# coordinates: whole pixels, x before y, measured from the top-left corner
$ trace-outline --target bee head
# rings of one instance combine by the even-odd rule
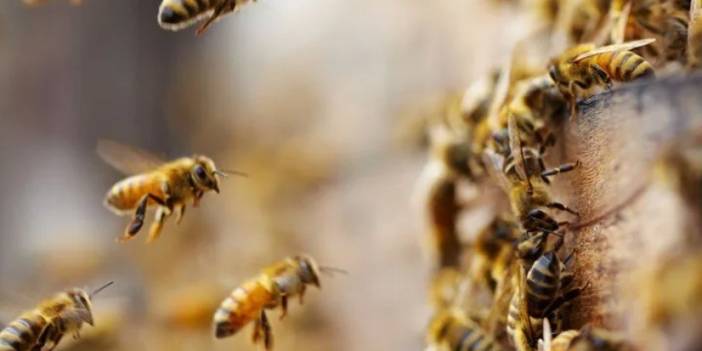
[[[75,288],[68,291],[68,295],[72,301],[75,308],[71,312],[76,318],[79,323],[86,323],[94,327],[94,322],[92,312],[92,306],[89,294],[83,289]]]
[[[219,181],[217,175],[218,172],[213,160],[207,157],[198,155],[194,157],[195,162],[190,171],[193,182],[198,189],[205,191],[212,190],[219,194]]]
[[[296,256],[295,259],[299,265],[298,271],[301,279],[305,284],[310,284],[314,285],[319,288],[320,287],[319,276],[319,267],[316,262],[312,257],[306,255]]]

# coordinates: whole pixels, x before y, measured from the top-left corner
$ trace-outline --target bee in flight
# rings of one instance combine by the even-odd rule
[[[192,200],[193,206],[197,206],[204,193],[211,190],[219,193],[219,176],[227,176],[231,174],[244,175],[243,173],[218,170],[210,158],[200,155],[184,157],[168,162],[163,161],[148,153],[113,142],[103,140],[98,143],[97,153],[109,164],[121,171],[131,175],[113,185],[105,197],[105,206],[120,215],[134,211],[133,218],[119,241],[126,241],[134,237],[141,230],[148,205],[157,205],[155,219],[150,228],[148,242],[155,240],[159,236],[166,218],[175,211],[179,223],[185,211],[187,201]]]
[[[594,44],[581,44],[565,51],[559,58],[552,60],[549,69],[549,75],[563,95],[571,101],[571,115],[575,114],[577,107],[576,103],[579,96],[589,94],[592,89],[598,86],[603,86],[610,88],[613,80],[623,82],[654,76],[653,67],[644,58],[630,50],[652,44],[656,39],[644,39],[624,43],[605,46],[597,48]]]
[[[58,294],[52,298],[42,302],[32,311],[25,312],[3,329],[0,333],[0,351],[31,351],[54,350],[65,334],[72,333],[74,338],[78,338],[80,329],[84,323],[94,326],[91,300],[98,293],[114,283],[110,282],[89,294],[83,289],[75,288]]]
[[[298,296],[302,305],[304,295],[308,284],[320,288],[319,273],[345,272],[336,268],[318,266],[314,258],[304,255],[287,258],[264,269],[262,273],[237,288],[222,302],[213,319],[215,338],[223,338],[233,335],[250,322],[254,320],[253,342],[257,343],[261,339],[267,351],[271,350],[273,343],[271,329],[265,310],[281,306],[280,320],[287,315],[288,299]]]
[[[158,23],[164,29],[173,31],[177,31],[188,27],[200,21],[204,21],[202,25],[195,31],[199,35],[204,33],[211,24],[222,16],[237,10],[243,5],[252,0],[163,0],[160,6],[158,16]]]

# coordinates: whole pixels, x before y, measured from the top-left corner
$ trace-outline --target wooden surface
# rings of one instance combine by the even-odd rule
[[[693,76],[660,78],[656,81],[627,85],[581,102],[579,116],[565,123],[560,138],[560,154],[555,158],[564,161],[578,160],[583,163],[581,168],[556,181],[557,198],[581,212],[581,219],[573,227],[566,250],[576,249],[576,259],[573,265],[579,284],[590,283],[582,296],[573,302],[567,323],[574,328],[588,323],[610,327],[629,329],[633,306],[627,305],[624,292],[631,291],[630,274],[638,269],[667,255],[674,254],[684,244],[685,212],[684,204],[678,194],[656,181],[653,170],[659,156],[673,142],[702,127],[702,74]]]

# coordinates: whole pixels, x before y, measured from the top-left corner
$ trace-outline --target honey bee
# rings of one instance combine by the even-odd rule
[[[158,17],[158,22],[161,28],[168,30],[175,31],[181,30],[190,26],[197,22],[204,21],[202,25],[195,31],[199,35],[204,33],[211,24],[222,16],[237,10],[243,5],[252,0],[163,0],[159,8]]]
[[[114,184],[106,195],[104,203],[106,207],[120,216],[134,211],[133,218],[119,241],[124,242],[134,237],[142,228],[148,205],[157,205],[155,219],[150,228],[147,243],[157,239],[161,231],[166,218],[176,211],[176,222],[180,222],[185,211],[187,201],[192,201],[195,208],[206,191],[214,191],[219,194],[219,176],[245,175],[239,172],[218,170],[211,158],[200,155],[181,158],[167,162],[145,152],[109,141],[99,141],[97,150],[99,155],[109,164],[121,171],[132,175]]]
[[[493,351],[502,350],[503,348],[496,340],[484,331],[479,324],[472,320],[462,311],[457,308],[453,308],[440,311],[431,322],[428,330],[427,339],[428,350],[442,350],[445,348],[449,350],[478,350]]]
[[[556,253],[562,241],[553,250],[546,253],[534,262],[526,275],[522,266],[516,268],[521,273],[516,276],[516,288],[510,304],[507,322],[507,331],[515,346],[520,350],[528,350],[535,347],[537,343],[537,331],[542,328],[550,331],[550,325],[556,326],[554,332],[559,333],[561,321],[559,310],[563,305],[578,297],[585,287],[571,287],[573,280],[573,274],[567,271],[566,266],[572,255],[561,262]],[[544,326],[547,319],[549,327]]]
[[[563,95],[569,100],[571,108],[571,115],[575,114],[577,107],[576,103],[578,98],[586,96],[592,92],[593,88],[604,85],[608,90],[612,85],[612,81],[626,82],[654,76],[653,67],[642,57],[630,50],[652,44],[656,39],[643,39],[620,44],[615,44],[597,48],[594,44],[581,44],[567,50],[558,58],[553,60],[549,66],[549,75]]]
[[[51,351],[57,346],[65,334],[70,333],[75,338],[79,338],[79,333],[83,323],[94,325],[91,300],[98,293],[114,283],[110,282],[88,294],[84,289],[76,288],[60,293],[48,300],[41,302],[38,307],[21,315],[0,332],[0,351],[41,351],[46,347]]]
[[[486,228],[479,233],[476,239],[473,243],[473,251],[471,258],[470,270],[473,280],[484,284],[490,291],[494,292],[501,281],[506,274],[513,257],[514,249],[514,242],[516,238],[516,232],[518,228],[518,224],[513,221],[507,215],[497,215]]]
[[[495,169],[504,189],[506,190],[513,212],[526,232],[554,232],[569,222],[558,222],[541,208],[545,208],[568,212],[579,217],[578,213],[561,203],[552,201],[547,188],[548,183],[542,179],[555,175],[572,171],[579,167],[579,162],[564,164],[554,168],[541,171],[538,176],[531,173],[536,169],[541,170],[542,164],[533,165],[525,155],[524,147],[521,142],[520,134],[515,125],[514,118],[510,118],[510,133],[514,132],[509,138],[511,145],[509,150],[517,150],[519,162],[515,162],[513,167],[509,166],[510,163],[501,156],[487,149],[484,155]]]
[[[280,320],[287,315],[288,299],[298,296],[301,304],[308,284],[320,288],[319,273],[323,272],[332,273],[345,271],[330,267],[318,266],[315,260],[308,256],[303,255],[288,258],[265,269],[259,276],[246,282],[235,290],[222,302],[213,319],[215,338],[223,338],[233,335],[250,322],[254,320],[253,342],[257,343],[261,340],[267,350],[271,350],[273,345],[271,329],[265,310],[280,307],[281,311]]]

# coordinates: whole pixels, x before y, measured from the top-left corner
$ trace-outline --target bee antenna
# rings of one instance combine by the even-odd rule
[[[329,275],[332,275],[337,273],[346,275],[349,274],[346,270],[340,268],[327,266],[320,266],[319,269],[320,271]]]
[[[114,284],[114,281],[111,281],[96,289],[90,293],[90,297],[91,299],[97,294],[110,286]]]
[[[244,177],[248,177],[248,174],[240,171],[232,170],[215,170],[214,173],[221,176],[226,177],[234,175]]]

